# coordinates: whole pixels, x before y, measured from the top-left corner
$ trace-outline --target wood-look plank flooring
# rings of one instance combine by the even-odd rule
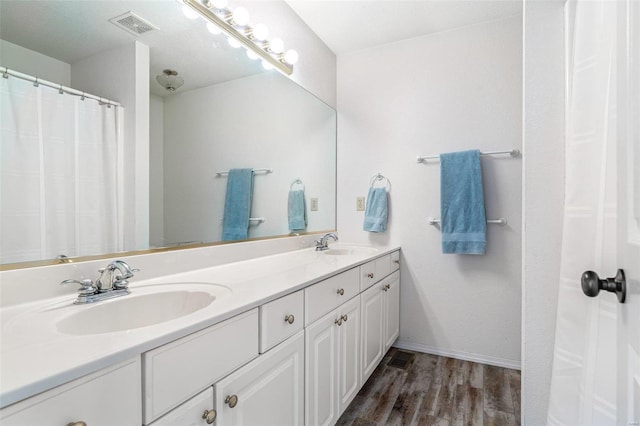
[[[470,426],[520,426],[520,371],[486,365],[439,356],[391,348],[382,361],[338,421],[336,425],[345,426],[399,425]],[[396,358],[398,366],[391,362],[397,351],[407,352],[411,355],[402,369],[402,359]]]

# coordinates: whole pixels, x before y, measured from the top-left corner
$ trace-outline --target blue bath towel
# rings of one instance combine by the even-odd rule
[[[363,227],[363,231],[375,232],[377,233],[386,231],[387,225],[388,211],[387,192],[386,188],[380,187],[375,188],[371,187],[368,192],[365,211],[365,215]]]
[[[305,195],[305,191],[300,189],[298,190],[290,190],[288,197],[288,216],[289,230],[292,231],[302,230],[306,229],[307,222],[306,218]]]
[[[480,158],[480,152],[477,150],[440,154],[441,172],[441,213],[442,253],[473,254],[484,254],[486,246],[486,221]]]
[[[253,173],[252,169],[232,169],[229,171],[226,191],[223,222],[222,241],[230,241],[248,239],[248,231],[252,197],[253,183]]]

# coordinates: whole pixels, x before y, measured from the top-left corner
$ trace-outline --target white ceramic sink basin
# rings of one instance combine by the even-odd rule
[[[370,255],[375,253],[379,250],[369,247],[349,246],[351,247],[343,247],[331,248],[322,252],[323,254],[328,255],[336,256],[361,255]]]
[[[74,305],[68,309],[79,309],[58,321],[55,326],[60,333],[75,335],[85,335],[106,333],[130,330],[162,323],[184,317],[205,308],[215,302],[219,298],[230,293],[230,289],[224,286],[206,283],[174,283],[155,285],[132,289],[131,294],[108,300],[81,306]]]

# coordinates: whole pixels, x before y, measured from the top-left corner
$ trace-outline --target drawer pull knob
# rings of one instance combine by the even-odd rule
[[[345,289],[341,288],[337,290],[337,294],[341,296],[344,295],[344,290]]]
[[[285,316],[284,320],[290,324],[293,324],[295,319],[293,314],[288,314],[290,315]]]
[[[237,395],[232,395],[226,397],[224,402],[229,405],[230,408],[234,408],[237,404],[238,403],[238,399]]]
[[[372,279],[374,278],[374,274],[372,273],[368,273],[367,276],[368,278]]]
[[[66,425],[67,426],[87,426],[87,423],[83,421],[77,421],[75,422],[71,422]]]
[[[395,263],[399,265],[400,264],[400,260],[394,260],[394,264]]]
[[[383,286],[383,289],[385,292],[389,290],[390,288],[390,284],[386,284],[388,285]]]
[[[333,322],[339,326],[341,326],[343,321],[343,317],[338,318],[340,319],[335,320],[335,322]]]
[[[346,314],[342,316],[342,318],[344,321],[345,323],[348,319],[348,318]]]
[[[205,419],[207,424],[213,424],[215,421],[217,417],[217,412],[214,408],[210,410],[205,410],[202,416],[203,419]]]

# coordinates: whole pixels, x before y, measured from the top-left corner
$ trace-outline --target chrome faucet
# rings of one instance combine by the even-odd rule
[[[316,241],[316,251],[323,251],[329,249],[328,242],[329,238],[331,238],[335,241],[338,241],[338,236],[334,233],[329,233],[324,235],[321,239]]]
[[[104,268],[99,269],[100,275],[98,279],[94,282],[90,279],[77,280],[71,279],[63,281],[59,284],[64,285],[74,283],[81,286],[78,292],[78,296],[74,304],[86,304],[121,296],[129,294],[128,285],[128,279],[133,277],[135,272],[140,271],[137,269],[133,269],[125,262],[121,260],[116,260],[111,262]]]

